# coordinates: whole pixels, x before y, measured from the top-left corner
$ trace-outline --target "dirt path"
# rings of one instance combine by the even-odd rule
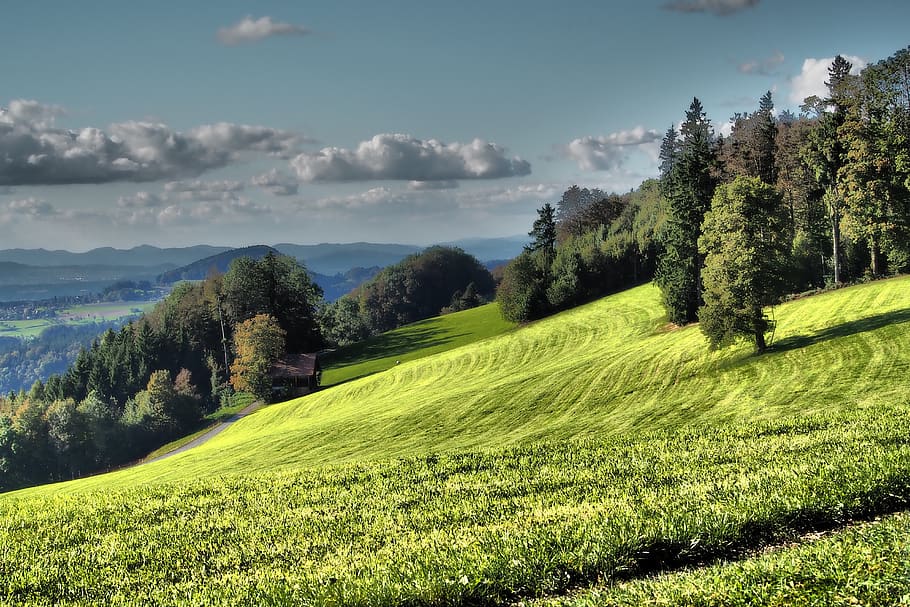
[[[150,460],[141,463],[144,464],[159,461],[194,448],[208,441],[226,429],[238,420],[254,412],[263,406],[262,401],[256,401],[240,411],[225,421],[214,426],[206,432],[184,445],[174,450]]]

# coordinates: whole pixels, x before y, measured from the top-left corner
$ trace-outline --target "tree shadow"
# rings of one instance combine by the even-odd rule
[[[910,309],[902,309],[847,322],[823,329],[811,335],[797,335],[788,337],[774,343],[767,349],[767,353],[785,352],[824,342],[829,340],[875,330],[889,325],[902,323],[910,321]]]
[[[337,367],[357,363],[362,363],[394,356],[400,356],[422,349],[445,345],[460,337],[464,337],[467,333],[446,334],[443,329],[432,327],[412,327],[405,333],[388,334],[371,338],[327,355],[323,358],[325,366]]]

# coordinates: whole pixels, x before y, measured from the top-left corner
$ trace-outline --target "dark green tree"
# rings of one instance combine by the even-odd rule
[[[842,271],[843,257],[841,237],[841,224],[845,209],[845,194],[840,171],[847,161],[847,149],[838,133],[844,124],[852,90],[850,72],[852,65],[839,54],[828,69],[829,79],[827,83],[830,95],[826,101],[832,111],[822,111],[815,126],[808,135],[807,142],[802,151],[803,160],[810,169],[818,186],[824,191],[823,198],[827,211],[832,244],[832,253],[831,258],[834,284],[842,283]]]
[[[681,138],[676,155],[670,164],[671,168],[663,181],[663,190],[667,199],[668,220],[663,235],[663,250],[658,262],[656,281],[661,290],[670,321],[677,324],[683,324],[697,320],[697,312],[702,302],[701,283],[702,258],[698,248],[698,239],[704,215],[707,211],[716,186],[716,150],[713,131],[700,102],[696,97],[691,104],[681,129]]]
[[[234,261],[223,278],[223,299],[226,313],[233,326],[259,314],[266,314],[275,318],[287,334],[287,349],[291,352],[315,351],[321,348],[322,341],[317,320],[317,309],[322,296],[322,290],[313,283],[305,268],[293,258],[270,253],[258,261],[247,258],[240,258]],[[217,316],[213,325],[217,327]]]
[[[765,335],[769,328],[769,321],[763,310],[768,306],[776,304],[785,290],[789,249],[787,212],[777,191],[757,178],[737,177],[733,182],[719,186],[713,198],[711,209],[705,216],[702,235],[699,240],[700,252],[705,255],[704,279],[704,304],[699,311],[700,327],[714,348],[723,345],[742,335],[752,339],[759,354],[766,349]]]
[[[538,210],[538,218],[533,222],[532,230],[527,234],[533,238],[531,243],[525,247],[527,251],[537,253],[541,258],[542,267],[548,272],[555,255],[557,236],[557,228],[555,218],[555,210],[551,204],[547,203]]]

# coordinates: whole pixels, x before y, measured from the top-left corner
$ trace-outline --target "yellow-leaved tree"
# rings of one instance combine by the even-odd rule
[[[258,399],[267,400],[271,397],[271,382],[269,371],[273,363],[281,357],[285,348],[285,332],[274,317],[266,314],[259,314],[237,325],[234,331],[234,347],[236,356],[230,368],[231,372],[230,382],[236,391],[252,392]]]

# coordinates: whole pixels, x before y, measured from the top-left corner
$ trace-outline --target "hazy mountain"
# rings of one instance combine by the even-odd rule
[[[177,248],[166,248],[144,245],[128,249],[98,248],[82,253],[40,249],[14,249],[0,250],[0,301],[40,299],[56,296],[94,294],[118,280],[154,280],[160,277],[168,284],[181,279],[203,279],[213,266],[224,273],[234,258],[245,255],[259,259],[271,250],[292,256],[303,262],[326,293],[327,299],[333,300],[375,275],[374,268],[382,268],[399,262],[406,256],[420,252],[423,246],[358,242],[354,243],[326,243],[314,245],[278,244],[272,248],[262,245],[237,249],[205,245]],[[516,236],[501,238],[476,238],[459,240],[443,244],[460,247],[486,264],[493,260],[507,260],[517,255],[528,241],[528,237]]]
[[[148,245],[142,245],[129,249],[117,249],[109,247],[96,248],[82,253],[77,253],[61,250],[31,249],[14,249],[0,250],[0,261],[13,262],[35,266],[74,266],[93,265],[159,267],[164,266],[176,267],[185,265],[206,257],[230,250],[232,247],[217,247],[205,245],[177,248],[161,248]]]
[[[100,293],[103,289],[120,280],[143,280],[154,281],[157,275],[171,267],[159,265],[145,267],[137,266],[95,265],[65,266],[36,266],[10,262],[0,262],[0,301],[31,301],[64,296],[90,295]]]
[[[200,259],[184,266],[170,270],[159,275],[157,279],[160,284],[172,284],[181,280],[202,280],[213,270],[223,273],[227,272],[231,262],[240,257],[247,257],[257,260],[264,258],[269,252],[280,254],[274,248],[263,245],[257,245],[243,248],[232,249]]]
[[[346,272],[329,276],[322,274],[311,272],[313,279],[323,290],[325,299],[330,302],[334,301],[350,292],[375,276],[383,269],[378,266],[374,266],[369,268],[355,267]]]
[[[494,260],[509,260],[519,255],[525,245],[529,244],[530,240],[529,236],[511,236],[498,238],[476,238],[464,239],[440,244],[458,247],[485,263]]]
[[[286,255],[292,256],[303,262],[310,271],[327,275],[341,274],[355,267],[367,268],[375,266],[384,267],[398,262],[408,255],[421,251],[423,247],[411,245],[369,243],[359,242],[343,244],[327,243],[312,245],[300,245],[285,243],[276,244],[274,248]]]

